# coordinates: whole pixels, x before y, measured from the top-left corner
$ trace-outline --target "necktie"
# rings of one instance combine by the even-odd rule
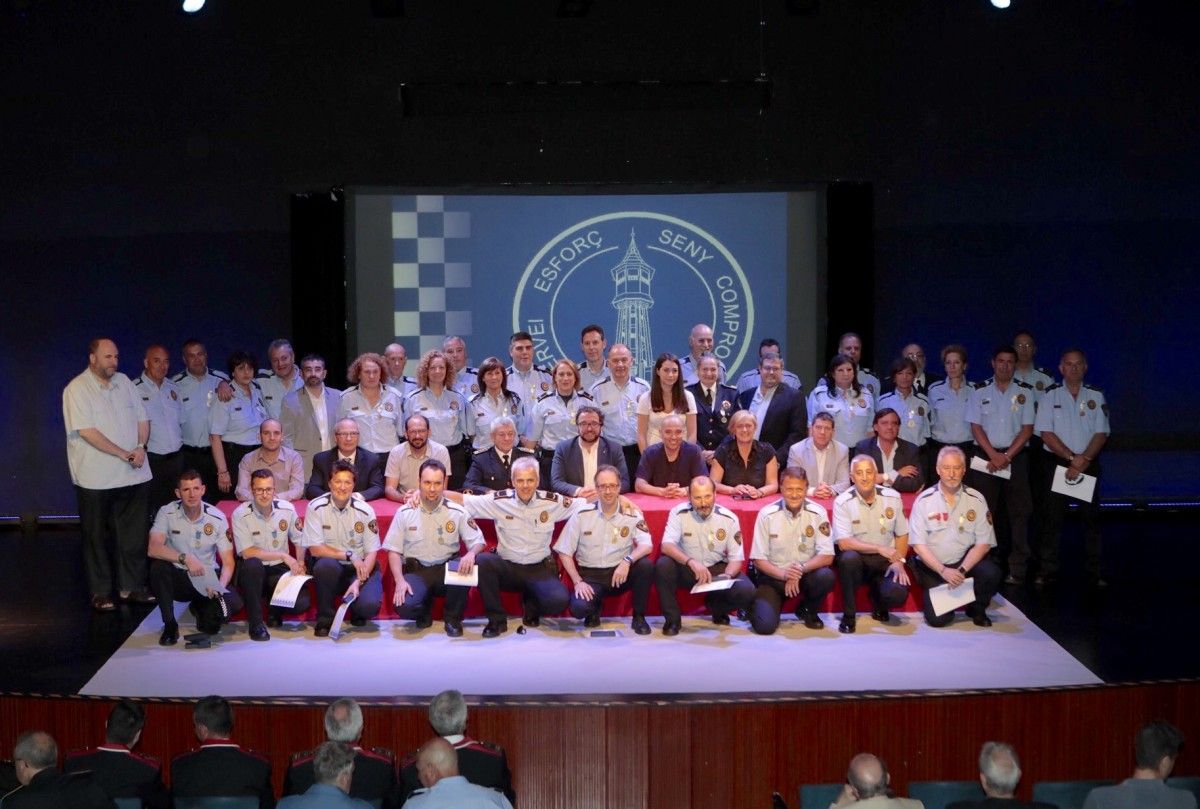
[[[712,390],[706,387],[703,390],[703,397],[706,405],[711,407],[713,403],[713,397]]]
[[[509,468],[509,455],[505,454],[501,456],[501,460],[503,468],[507,471]]]

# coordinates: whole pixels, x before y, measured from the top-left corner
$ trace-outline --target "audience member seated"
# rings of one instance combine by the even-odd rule
[[[662,442],[648,446],[644,451],[638,466],[635,488],[637,492],[671,498],[686,497],[688,483],[696,477],[708,475],[700,447],[684,440],[685,424],[684,418],[676,413],[663,418],[661,426]]]
[[[917,446],[899,437],[900,417],[892,408],[884,408],[875,413],[873,426],[876,436],[862,440],[854,448],[854,455],[870,455],[876,464],[877,472],[876,483],[903,493],[917,492],[924,488],[919,450]]]
[[[370,809],[371,804],[350,795],[351,784],[358,768],[358,761],[354,750],[343,742],[327,741],[314,750],[311,764],[316,780],[304,793],[283,798],[278,805],[279,809]]]
[[[204,697],[197,702],[193,711],[194,731],[201,748],[176,755],[171,764],[171,788],[174,797],[251,796],[258,798],[260,809],[272,809],[275,802],[271,784],[270,763],[267,757],[242,748],[231,739],[234,725],[233,708],[227,700],[216,695]]]
[[[399,444],[388,453],[384,469],[385,493],[387,499],[400,502],[406,502],[410,494],[419,487],[419,470],[427,459],[438,460],[446,469],[450,468],[450,453],[444,445],[430,439],[430,424],[426,416],[418,413],[408,417],[405,422],[405,442]]]
[[[1197,809],[1196,796],[1188,791],[1167,786],[1164,781],[1171,774],[1184,739],[1179,730],[1168,722],[1160,720],[1146,724],[1139,730],[1135,740],[1135,768],[1133,776],[1114,786],[1098,787],[1090,792],[1082,809],[1144,809],[1149,806],[1164,809]]]
[[[97,747],[68,752],[64,760],[64,772],[90,772],[93,778],[111,798],[138,798],[147,809],[169,809],[171,801],[162,779],[162,766],[159,759],[133,751],[141,737],[145,721],[145,713],[141,705],[129,700],[120,700],[110,710],[105,729],[105,743]]]
[[[783,361],[780,355],[766,352],[759,360],[760,383],[757,387],[741,392],[737,397],[738,406],[753,413],[757,419],[757,428],[754,437],[770,445],[774,450],[779,464],[785,463],[791,446],[806,437],[807,409],[805,398],[798,390],[782,384]]]
[[[515,806],[516,800],[505,752],[500,746],[472,739],[465,735],[468,718],[468,706],[461,692],[452,689],[441,692],[434,697],[428,708],[428,717],[431,728],[458,753],[458,772],[472,783],[501,793]],[[400,798],[396,804],[403,804],[413,792],[421,787],[417,765],[418,753],[406,758],[400,768]]]
[[[56,769],[58,754],[57,744],[49,734],[42,731],[28,731],[18,736],[13,751],[14,773],[21,786],[5,795],[0,801],[5,809],[115,809],[115,802],[88,773],[63,774]]]
[[[424,787],[413,793],[405,805],[414,809],[489,809],[496,807],[503,809],[512,809],[512,805],[505,796],[498,792],[472,783],[459,773],[457,754],[453,746],[443,739],[435,736],[419,750],[416,764],[420,781]]]
[[[511,470],[513,462],[524,457],[534,458],[534,451],[519,445],[517,441],[517,427],[513,418],[506,416],[499,416],[492,421],[491,426],[492,446],[475,452],[464,483],[464,492],[480,495],[512,488]]]
[[[360,744],[363,728],[363,716],[360,706],[352,698],[340,698],[329,705],[324,716],[324,727],[327,741],[313,750],[294,754],[285,775],[282,795],[289,796],[304,795],[310,803],[290,803],[282,801],[280,806],[313,807],[340,806],[339,797],[328,789],[338,773],[329,771],[330,759],[339,759],[330,751],[330,744],[348,752],[344,759],[352,765],[352,773],[345,784],[338,784],[342,792],[364,801],[382,800],[385,807],[390,807],[396,785],[394,753],[384,748],[363,749]],[[311,800],[315,794],[329,796],[331,803],[318,803]],[[323,784],[326,788],[314,789]]]
[[[824,411],[813,414],[808,437],[792,446],[788,454],[787,465],[804,468],[809,486],[808,496],[823,499],[833,499],[850,488],[849,467],[849,447],[834,439],[835,425],[833,416]]]
[[[770,444],[756,439],[757,418],[753,412],[748,410],[738,410],[729,422],[733,440],[726,440],[712,455],[710,475],[716,485],[717,493],[744,499],[756,499],[774,494],[778,491],[779,462],[774,449]]]
[[[905,798],[891,797],[890,776],[883,760],[869,753],[860,753],[851,760],[844,787],[841,793],[829,809],[925,809],[921,801]]]
[[[1054,809],[1053,805],[1041,802],[1026,802],[1015,799],[1015,792],[1022,773],[1017,755],[1012,746],[1005,743],[989,741],[982,746],[979,758],[980,781],[986,797],[979,801],[956,801],[948,805],[947,809]]]
[[[355,470],[356,478],[354,491],[360,494],[364,500],[374,500],[384,496],[384,469],[381,457],[366,449],[359,447],[360,428],[352,418],[338,420],[333,429],[336,448],[314,454],[312,474],[305,489],[305,497],[310,501],[328,492],[331,473],[335,462],[341,460],[350,463]]]
[[[551,487],[553,491],[571,497],[583,497],[594,503],[598,493],[589,482],[594,481],[595,471],[602,466],[613,466],[619,471],[621,493],[630,491],[629,473],[626,467],[624,450],[620,444],[601,435],[605,417],[602,410],[594,405],[580,405],[575,415],[579,436],[560,440],[554,451],[551,468]]]

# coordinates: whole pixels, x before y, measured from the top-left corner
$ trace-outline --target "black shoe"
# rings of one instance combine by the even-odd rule
[[[839,633],[846,634],[854,634],[856,630],[856,617],[844,615],[839,623],[838,629]]]
[[[450,637],[461,637],[463,633],[461,621],[453,620],[446,620],[444,623],[445,634]]]
[[[680,621],[668,620],[663,624],[662,633],[665,636],[675,636],[679,634],[681,627]]]
[[[536,614],[531,614],[527,613],[522,620],[522,624],[527,627],[535,628],[540,626],[540,616]]]
[[[252,641],[264,642],[270,640],[270,635],[265,625],[259,623],[249,628],[249,636]]]
[[[1089,586],[1096,589],[1104,589],[1109,586],[1108,581],[1100,576],[1089,579]]]
[[[807,611],[803,619],[803,622],[806,628],[817,630],[824,629],[824,622],[815,611]]]
[[[367,619],[362,617],[352,616],[350,619],[350,624],[355,627],[362,627],[366,625]]]
[[[749,620],[749,611],[745,608],[739,608],[736,613],[738,620],[745,622]]]
[[[428,612],[424,612],[417,618],[415,620],[414,624],[416,629],[422,630],[431,627],[432,623],[432,617]]]
[[[1035,586],[1041,587],[1046,586],[1051,586],[1057,584],[1058,580],[1058,575],[1054,573],[1039,575],[1035,577]]]
[[[599,627],[601,624],[601,619],[599,613],[592,613],[585,618],[583,624],[584,627],[590,629]]]
[[[126,603],[144,605],[157,603],[156,597],[151,593],[144,589],[139,589],[131,592],[119,594],[120,600]]]
[[[158,642],[160,646],[171,646],[177,643],[179,636],[179,632],[178,625],[174,620],[164,625]]]
[[[872,611],[872,618],[881,623],[888,623],[890,620],[890,615],[887,608],[877,608]]]
[[[332,624],[329,622],[317,622],[314,628],[314,636],[320,638],[329,637]]]
[[[221,623],[221,607],[216,598],[209,598],[198,610],[196,626],[198,632],[210,635],[216,635],[220,633]]]
[[[270,613],[266,621],[266,626],[270,628],[281,628],[283,625],[283,621],[281,615]]]
[[[1024,584],[1024,577],[1009,573],[1005,578],[1003,582],[1005,585],[1012,586],[1020,586]]]
[[[489,619],[482,633],[483,638],[492,638],[497,637],[508,631],[507,620],[494,621]]]
[[[644,616],[640,614],[634,614],[631,625],[632,630],[638,635],[647,635],[651,633],[651,629]]]
[[[110,612],[115,611],[116,606],[112,598],[107,595],[94,595],[91,600],[91,605],[94,610],[101,612]]]
[[[719,626],[730,626],[730,618],[727,614],[723,615],[714,614],[711,619],[713,624]]]
[[[971,615],[972,620],[975,625],[981,627],[989,627],[993,625],[993,623],[987,615],[985,611],[980,611]]]

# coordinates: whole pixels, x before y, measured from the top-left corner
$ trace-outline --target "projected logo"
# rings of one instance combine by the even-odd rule
[[[718,240],[698,226],[673,216],[651,212],[630,211],[606,214],[582,221],[556,235],[532,257],[521,276],[513,306],[513,329],[529,331],[535,342],[535,361],[541,364],[579,355],[579,330],[593,321],[604,328],[610,345],[619,342],[628,346],[633,357],[633,373],[648,378],[658,353],[687,351],[687,338],[694,323],[710,323],[714,332],[714,353],[732,369],[742,364],[754,325],[754,303],[749,283],[735,256]]]

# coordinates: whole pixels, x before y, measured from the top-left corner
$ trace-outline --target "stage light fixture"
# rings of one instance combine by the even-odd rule
[[[200,12],[205,6],[206,0],[183,0],[182,5],[182,10],[184,13],[193,14]]]
[[[991,4],[998,9],[1008,9],[1011,4],[1011,0],[990,0]]]

